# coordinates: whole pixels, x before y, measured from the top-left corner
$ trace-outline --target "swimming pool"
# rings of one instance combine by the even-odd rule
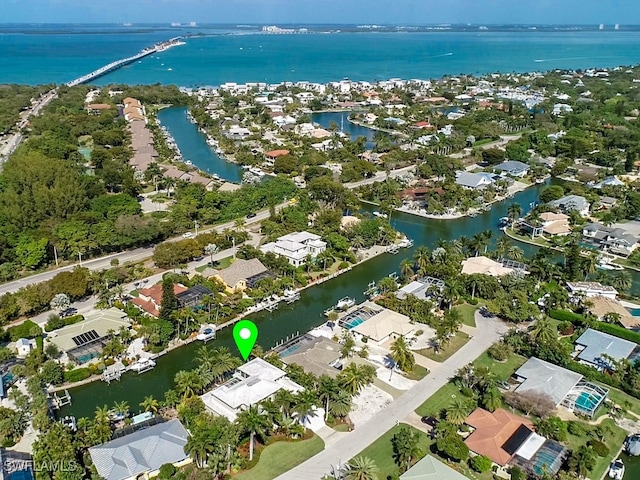
[[[283,358],[289,355],[290,355],[299,349],[301,345],[299,344],[295,344],[288,347],[279,353],[280,358]]]
[[[640,317],[640,308],[627,308],[627,309],[631,314],[632,316],[636,317]]]
[[[583,392],[576,398],[575,404],[579,409],[591,412],[597,407],[602,399],[602,396],[592,393],[587,392]]]
[[[34,476],[32,472],[29,468],[26,469],[14,471],[7,476],[7,480],[31,480],[35,477]]]
[[[364,319],[360,317],[354,317],[347,320],[349,321],[344,322],[345,327],[350,330],[365,322],[365,319]]]

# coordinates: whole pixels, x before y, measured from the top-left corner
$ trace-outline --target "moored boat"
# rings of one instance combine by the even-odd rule
[[[139,360],[131,365],[130,365],[129,369],[138,373],[143,373],[150,370],[156,366],[155,361],[149,358],[145,358]]]
[[[621,459],[617,459],[611,463],[609,470],[608,477],[617,480],[622,480],[624,476],[625,470],[625,465]]]

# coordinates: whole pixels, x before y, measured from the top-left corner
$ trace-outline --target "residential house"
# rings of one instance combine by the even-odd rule
[[[45,341],[45,346],[49,342],[55,345],[59,350],[67,355],[69,360],[77,364],[82,364],[100,356],[104,347],[111,339],[113,334],[117,334],[122,329],[129,329],[132,325],[126,313],[114,307],[103,310],[98,310],[85,314],[83,321],[56,330],[47,334]]]
[[[600,197],[598,202],[600,210],[607,210],[612,208],[617,204],[618,200],[617,198],[607,196],[604,196]]]
[[[103,111],[108,110],[112,108],[111,106],[112,105],[100,103],[102,104],[89,104],[85,107],[88,113],[95,115],[99,114]]]
[[[599,370],[609,370],[615,368],[615,362],[629,359],[632,363],[637,359],[640,348],[636,343],[602,332],[589,328],[575,341],[575,348],[573,356],[579,362],[593,367]]]
[[[432,277],[423,277],[413,281],[399,289],[395,294],[400,299],[406,298],[408,295],[412,295],[421,300],[426,300],[432,298],[437,293],[441,293],[445,287],[445,283],[443,280]]]
[[[608,297],[600,296],[593,296],[589,298],[591,304],[587,307],[589,312],[597,317],[599,321],[604,321],[607,316],[612,313],[617,314],[617,322],[628,329],[639,330],[640,328],[640,317],[633,316],[619,301]]]
[[[211,276],[224,284],[227,291],[231,293],[241,292],[248,288],[253,288],[258,281],[270,275],[269,270],[257,258],[246,260],[238,258],[227,268],[216,272]]]
[[[276,351],[285,365],[297,364],[307,372],[313,373],[318,376],[325,375],[336,377],[342,369],[343,365],[341,358],[341,345],[325,337],[316,337],[308,333],[301,337],[297,337],[292,341],[279,346]],[[295,348],[291,348],[294,341],[295,343]]]
[[[145,312],[155,317],[159,317],[162,300],[162,282],[152,286],[152,287],[140,289],[138,292],[138,297],[134,297],[130,302]],[[173,286],[174,292],[176,296],[188,290],[186,287],[180,284],[174,284]]]
[[[17,355],[21,357],[25,357],[29,355],[33,350],[37,348],[36,341],[35,339],[20,338],[15,342],[15,346]]]
[[[456,171],[456,183],[466,189],[481,190],[486,188],[494,183],[494,175],[487,173],[476,173],[461,171]]]
[[[627,233],[624,229],[620,228],[606,227],[603,225],[595,223],[589,223],[583,227],[582,234],[585,241],[600,248],[601,250],[624,256],[630,255],[638,246],[637,239],[632,235]]]
[[[275,161],[278,157],[287,155],[291,154],[289,150],[280,149],[282,150],[277,150],[269,151],[264,154],[265,156],[265,160],[264,165],[270,166],[273,167]]]
[[[93,463],[100,477],[106,480],[133,480],[157,476],[161,466],[168,463],[178,467],[191,463],[191,459],[184,449],[188,439],[188,432],[177,418],[166,422],[157,424],[141,429],[88,449]]]
[[[569,453],[563,446],[536,433],[531,421],[500,408],[490,412],[478,407],[464,422],[474,430],[464,441],[471,452],[485,456],[501,467],[508,465],[517,465],[532,474],[540,475],[546,472],[554,476],[558,471]]]
[[[543,233],[552,236],[565,236],[571,233],[572,229],[569,223],[570,217],[563,213],[545,212],[539,215],[542,223],[541,229]]]
[[[594,184],[592,188],[599,189],[603,188],[604,187],[618,187],[623,186],[625,185],[623,181],[619,180],[616,176],[610,176],[599,182],[595,184]]]
[[[516,161],[512,161],[508,160],[501,163],[493,167],[493,170],[501,173],[520,178],[525,176],[528,174],[530,167],[526,164],[522,162]]]
[[[308,257],[314,258],[326,250],[327,242],[321,241],[321,236],[304,231],[302,232],[294,232],[278,238],[276,242],[272,242],[262,245],[259,249],[264,253],[272,252],[277,255],[287,258],[290,264],[296,267],[303,265]]]
[[[513,378],[519,383],[514,392],[521,393],[531,391],[547,395],[556,405],[561,405],[569,410],[593,417],[606,398],[608,390],[584,379],[582,375],[564,368],[555,365],[532,356],[514,373]]]
[[[216,415],[224,416],[233,422],[241,411],[251,406],[271,398],[279,391],[284,389],[294,393],[304,390],[301,386],[289,379],[284,371],[259,358],[255,358],[239,367],[232,378],[223,384],[202,395],[201,398],[207,410]]]
[[[363,339],[366,338],[368,342],[373,342],[379,346],[388,340],[411,334],[414,330],[414,326],[409,317],[394,311],[382,307],[369,301],[366,301],[361,304],[350,308],[343,317],[339,319],[339,325]],[[426,329],[421,326],[422,331]]]
[[[141,172],[145,172],[148,168],[150,164],[157,161],[158,153],[155,149],[153,137],[145,122],[132,122],[128,124],[128,129],[131,134],[131,147],[133,151],[133,155],[128,162],[134,169]]]
[[[408,470],[400,476],[400,480],[469,480],[465,476],[443,463],[428,453],[426,456],[416,463]]]
[[[582,216],[587,216],[589,213],[590,204],[588,202],[584,197],[576,195],[569,195],[548,203],[552,206],[559,209],[564,213],[569,214],[570,211],[576,211]]]
[[[129,97],[124,99],[123,104],[124,104],[123,113],[124,117],[127,122],[141,121],[146,123],[146,113],[144,108],[140,102],[136,99]]]
[[[573,110],[572,106],[568,104],[558,103],[554,105],[552,113],[554,115],[560,115],[564,113],[569,113],[573,112]]]
[[[607,285],[603,285],[598,282],[567,282],[567,288],[572,295],[580,294],[586,297],[595,297],[600,296],[616,300],[618,292],[615,288]]]
[[[520,264],[516,262],[499,262],[491,259],[485,256],[475,256],[462,261],[462,273],[467,275],[478,274],[500,277],[512,274],[528,273],[524,264]]]

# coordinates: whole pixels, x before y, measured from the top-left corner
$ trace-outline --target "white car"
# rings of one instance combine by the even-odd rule
[[[183,238],[191,238],[193,236],[192,232],[187,232],[182,235]]]

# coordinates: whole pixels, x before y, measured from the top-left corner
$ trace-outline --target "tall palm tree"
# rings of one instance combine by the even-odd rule
[[[368,457],[359,456],[354,458],[345,466],[343,480],[378,480],[378,468],[374,461]]]
[[[329,407],[332,415],[337,417],[342,418],[346,417],[349,413],[351,409],[352,405],[352,397],[350,393],[344,390],[339,390],[336,395]]]
[[[511,223],[511,229],[513,229],[516,222],[519,217],[522,213],[522,207],[517,203],[513,203],[508,206],[507,212],[507,216],[509,219]]]
[[[295,403],[296,398],[292,392],[285,389],[281,389],[275,394],[274,401],[276,405],[285,416],[290,416],[292,412],[292,408]]]
[[[184,447],[185,452],[192,458],[198,468],[203,468],[206,464],[209,453],[213,451],[214,447],[207,431],[203,429],[194,429],[194,432],[188,437],[186,445]]]
[[[620,291],[624,291],[628,290],[631,286],[632,282],[632,277],[630,273],[626,270],[616,271],[611,277],[611,282],[613,287]]]
[[[403,336],[399,336],[391,345],[391,357],[395,363],[403,372],[409,372],[413,370],[415,363],[415,358],[413,354],[409,349],[407,344]]]
[[[496,245],[496,252],[499,258],[500,257],[505,257],[509,248],[511,245],[511,241],[509,237],[505,235],[503,235],[498,241]]]
[[[119,402],[114,402],[114,407],[113,409],[116,414],[127,415],[129,412],[130,407],[129,407],[128,401],[124,400]]]
[[[556,328],[552,325],[548,317],[544,317],[536,321],[529,332],[529,337],[534,344],[539,345],[547,345],[556,340],[557,336]]]
[[[492,412],[501,407],[502,405],[502,396],[500,392],[497,388],[493,387],[488,389],[482,396],[481,401],[484,408],[489,411]]]
[[[304,390],[295,395],[295,403],[292,410],[300,423],[304,424],[306,423],[306,419],[313,415],[315,406],[318,402],[317,393],[312,390]]]
[[[401,275],[404,279],[408,279],[412,277],[414,274],[414,262],[413,262],[409,259],[403,259],[400,264],[400,269]]]
[[[95,419],[96,423],[102,423],[100,424],[107,423],[107,425],[110,421],[109,414],[109,408],[106,404],[102,407],[97,407],[97,408],[95,412]]]
[[[325,421],[328,417],[331,403],[336,396],[339,390],[338,384],[335,379],[327,375],[323,375],[319,377],[317,392],[318,400],[324,403],[325,415]]]
[[[236,420],[241,429],[245,432],[250,434],[249,458],[250,462],[253,458],[254,448],[254,440],[256,435],[262,438],[266,435],[267,428],[269,423],[267,417],[259,410],[258,406],[253,405],[244,410],[238,415]]]
[[[598,264],[598,258],[594,253],[590,253],[590,254],[583,258],[581,266],[584,274],[584,280],[586,280],[589,275],[595,272]]]
[[[413,459],[417,458],[422,453],[419,444],[419,436],[417,432],[411,430],[404,425],[392,438],[393,453],[394,461],[400,468],[400,472],[405,472],[411,465]]]
[[[159,402],[152,396],[145,396],[143,401],[139,405],[145,410],[143,411],[148,412],[157,413],[159,408]]]
[[[202,387],[202,379],[197,371],[186,371],[182,370],[176,373],[174,380],[176,384],[176,390],[185,398],[195,395],[198,390]]]
[[[443,293],[444,298],[448,305],[449,310],[451,310],[454,304],[458,301],[461,296],[463,292],[463,288],[461,282],[457,278],[453,278],[446,284]]]
[[[569,467],[576,472],[581,479],[586,477],[589,472],[593,469],[596,463],[597,459],[596,455],[591,446],[582,445],[572,454],[568,461]]]
[[[519,247],[515,245],[513,245],[508,248],[507,252],[507,256],[511,259],[516,261],[520,261],[524,259],[524,254],[523,250]]]
[[[415,255],[414,253],[414,258],[419,270],[423,272],[427,269],[431,261],[431,256],[429,251],[427,247],[423,246],[419,246],[416,250]]]

